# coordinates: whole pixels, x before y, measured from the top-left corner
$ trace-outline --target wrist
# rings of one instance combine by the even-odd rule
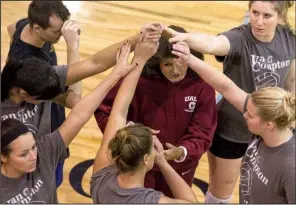
[[[165,159],[164,160],[163,159],[161,163],[157,163],[157,165],[160,169],[161,170],[166,168],[169,164]]]
[[[143,57],[139,56],[135,56],[133,60],[133,63],[138,63],[139,66],[144,66],[146,64],[147,60]]]
[[[112,81],[117,82],[119,80],[121,80],[119,79],[123,76],[119,76],[121,75],[117,72],[115,72],[114,70],[110,73],[109,77]]]
[[[76,45],[74,44],[69,45],[71,44],[68,45],[67,43],[67,51],[72,52],[76,52],[79,50],[79,46],[77,43]]]
[[[185,161],[186,158],[188,153],[186,148],[184,146],[180,146],[177,148],[182,149],[182,154],[179,158],[174,160],[175,162],[179,163]]]

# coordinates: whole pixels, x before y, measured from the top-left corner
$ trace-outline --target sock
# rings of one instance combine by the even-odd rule
[[[224,204],[229,203],[232,197],[232,195],[227,199],[221,199],[217,198],[214,196],[208,191],[207,191],[205,199],[205,203],[213,203],[217,204],[216,203],[220,204]]]

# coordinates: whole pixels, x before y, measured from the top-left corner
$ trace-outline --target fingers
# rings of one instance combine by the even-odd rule
[[[174,30],[168,27],[164,26],[163,31],[164,32],[162,32],[164,37],[168,38],[168,39],[173,37],[177,35],[179,33]]]
[[[166,147],[170,149],[176,148],[177,147],[169,143],[166,143]]]
[[[117,53],[117,62],[121,60],[126,60],[126,62],[127,62],[129,54],[130,54],[131,46],[131,42],[129,41],[127,41],[123,43],[121,47]]]
[[[183,59],[184,60],[186,60],[187,57],[188,56],[183,53],[178,51],[173,50],[172,53],[173,54]]]
[[[134,63],[126,67],[127,73],[128,73],[136,68],[138,64],[136,63]]]
[[[76,34],[80,35],[81,32],[80,25],[77,21],[72,20],[69,20],[65,21],[62,27],[62,33],[64,33],[66,31],[74,31],[78,33]]]
[[[151,128],[150,127],[150,132],[153,134],[157,134],[161,131],[159,130],[155,130]]]
[[[161,143],[155,135],[151,136],[153,137],[153,141],[155,149],[159,152],[162,152],[163,151],[163,147]]]

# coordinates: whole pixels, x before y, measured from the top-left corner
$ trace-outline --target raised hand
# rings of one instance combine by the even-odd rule
[[[166,38],[168,38],[170,43],[174,43],[181,42],[185,41],[187,37],[187,34],[185,33],[181,33],[174,30],[168,27],[164,27],[163,34]]]
[[[154,42],[158,41],[161,36],[163,30],[163,26],[159,23],[148,23],[144,25],[143,26],[140,31],[141,35],[147,40],[150,41],[154,41]]]
[[[62,27],[61,31],[64,38],[68,47],[75,49],[78,49],[79,45],[80,38],[80,34],[81,30],[80,29],[80,24],[76,21],[72,20],[69,20],[65,21]]]
[[[191,57],[191,55],[190,50],[188,46],[185,42],[180,42],[173,44],[173,48],[172,53],[173,54],[179,57],[180,57],[187,65],[189,61]]]
[[[161,143],[155,135],[153,135],[153,140],[155,155],[155,163],[158,165],[160,165],[164,163],[165,161],[166,163],[166,157],[165,159],[164,151],[163,147]]]
[[[130,53],[131,47],[131,42],[129,41],[127,41],[123,43],[122,47],[118,50],[116,58],[117,63],[116,64],[112,72],[114,74],[117,76],[122,77],[126,75],[128,73],[135,68],[136,68],[136,61],[134,64],[130,65],[128,65],[128,58]]]
[[[138,42],[136,45],[135,52],[134,50],[135,59],[139,60],[140,59],[144,61],[146,64],[146,61],[152,57],[157,51],[159,45],[159,41],[154,41],[148,40],[142,35],[140,35]]]

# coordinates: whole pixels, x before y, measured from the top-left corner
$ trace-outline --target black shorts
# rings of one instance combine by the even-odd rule
[[[215,134],[213,138],[212,144],[209,150],[214,156],[219,157],[225,159],[238,159],[244,156],[248,146],[248,143],[239,143],[233,142],[223,138],[216,134]]]

